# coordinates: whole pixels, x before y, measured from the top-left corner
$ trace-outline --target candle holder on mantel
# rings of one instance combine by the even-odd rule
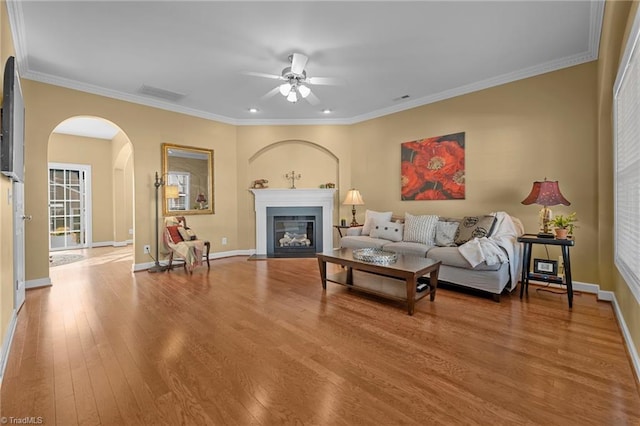
[[[285,177],[287,180],[291,180],[292,181],[290,189],[296,189],[295,182],[297,180],[301,179],[301,174],[294,172],[296,171],[290,171],[292,172],[286,174]]]

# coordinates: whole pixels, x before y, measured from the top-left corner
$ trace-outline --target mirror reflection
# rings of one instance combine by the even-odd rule
[[[165,184],[163,195],[163,212],[165,216],[193,214],[214,214],[213,150],[183,146],[165,143],[162,147],[162,171]]]

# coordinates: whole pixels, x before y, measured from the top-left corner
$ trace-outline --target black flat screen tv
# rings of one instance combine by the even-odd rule
[[[7,59],[5,66],[3,85],[2,116],[1,120],[2,136],[0,143],[0,172],[5,175],[16,181],[24,182],[24,118],[25,116],[24,105],[18,72],[16,66],[15,58],[12,56]]]

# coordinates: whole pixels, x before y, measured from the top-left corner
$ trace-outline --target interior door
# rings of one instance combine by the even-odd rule
[[[87,247],[91,246],[90,195],[90,166],[52,163],[49,166],[49,246],[51,251]]]
[[[25,242],[24,235],[25,221],[31,218],[24,215],[24,183],[14,181],[12,186],[14,210],[13,214],[14,230],[14,251],[13,256],[14,278],[14,307],[17,313],[25,301]]]

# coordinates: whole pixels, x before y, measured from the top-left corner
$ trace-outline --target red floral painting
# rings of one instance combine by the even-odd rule
[[[402,185],[401,200],[440,200],[465,199],[465,132],[401,143],[401,179]]]

